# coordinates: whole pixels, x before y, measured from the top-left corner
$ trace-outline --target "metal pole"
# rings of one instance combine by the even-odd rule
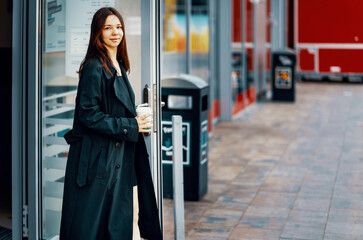
[[[232,104],[231,93],[232,89],[231,72],[231,56],[232,52],[231,43],[231,31],[232,26],[231,19],[232,10],[231,1],[217,1],[217,6],[218,18],[217,23],[218,35],[218,52],[217,56],[218,62],[218,75],[220,100],[221,104],[220,109],[221,110],[220,119],[222,121],[232,121]]]
[[[191,43],[191,34],[190,36],[191,30],[191,18],[192,10],[191,12],[192,5],[191,0],[186,0],[185,4],[186,8],[186,49],[186,59],[187,57],[186,72],[187,74],[191,74],[192,68],[192,62]]]
[[[174,234],[176,240],[185,240],[184,206],[183,169],[183,164],[182,141],[182,116],[172,116],[172,128],[173,128],[172,132],[173,154],[173,187],[174,209]]]

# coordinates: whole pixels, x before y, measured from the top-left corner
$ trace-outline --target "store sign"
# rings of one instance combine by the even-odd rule
[[[162,121],[162,127],[161,125],[162,133],[162,147],[161,145],[162,153],[162,163],[165,164],[172,164],[173,162],[173,153],[172,132],[172,122],[170,121]],[[183,164],[185,165],[189,165],[190,163],[190,123],[188,122],[183,122],[182,125],[182,134],[183,140],[182,144],[183,160]]]
[[[291,75],[292,71],[291,67],[276,67],[275,70],[275,87],[278,89],[290,89],[292,86],[292,77]]]

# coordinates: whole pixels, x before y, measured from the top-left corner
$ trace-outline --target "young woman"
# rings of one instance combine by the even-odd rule
[[[132,240],[133,224],[133,187],[137,181],[139,204],[139,226],[141,238],[149,239],[162,239],[155,197],[149,164],[148,155],[142,133],[150,131],[151,122],[146,119],[150,114],[140,118],[136,116],[134,93],[127,77],[130,67],[126,46],[125,27],[123,19],[119,12],[113,8],[101,8],[95,14],[92,21],[90,40],[86,56],[81,65],[79,71],[80,78],[76,100],[73,129],[65,135],[65,139],[70,145],[65,177],[62,215],[60,235],[60,240]]]

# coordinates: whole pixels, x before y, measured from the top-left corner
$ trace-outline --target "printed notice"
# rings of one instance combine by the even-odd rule
[[[54,52],[65,51],[66,47],[65,46],[66,35],[65,30],[66,29],[65,22],[65,0],[46,0],[46,15],[45,38],[45,52]]]
[[[77,72],[82,61],[85,56],[88,46],[89,41],[90,29],[92,19],[95,12],[102,7],[115,7],[115,0],[66,0],[66,10],[67,14],[66,23],[66,75],[72,77],[78,77]]]

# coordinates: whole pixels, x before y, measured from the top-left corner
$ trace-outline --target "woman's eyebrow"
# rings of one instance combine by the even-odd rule
[[[111,24],[105,24],[105,26],[114,26]],[[120,24],[115,24],[115,25],[119,26],[123,26]]]

